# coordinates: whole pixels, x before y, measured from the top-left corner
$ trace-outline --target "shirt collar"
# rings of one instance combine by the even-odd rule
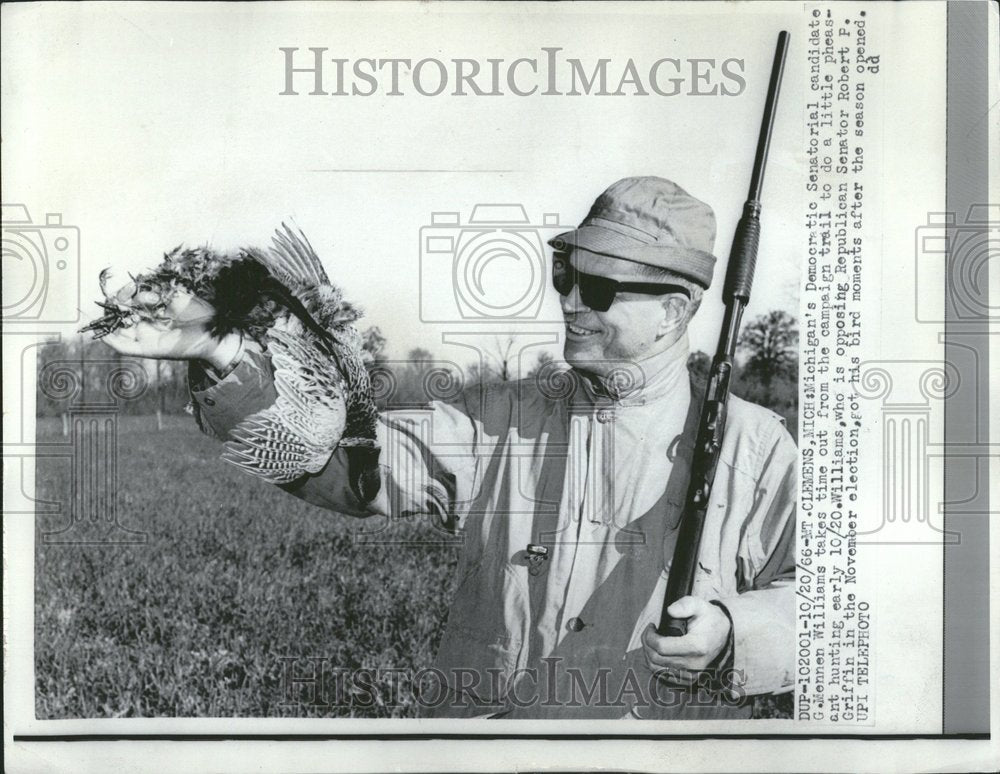
[[[624,407],[644,404],[670,396],[676,396],[680,389],[689,390],[689,377],[687,365],[690,349],[686,330],[669,348],[649,358],[632,363],[623,362],[614,379],[609,384],[607,380],[600,380],[585,372],[573,370],[573,375],[582,385],[583,389],[575,392],[579,395],[585,396],[590,403],[611,404]]]

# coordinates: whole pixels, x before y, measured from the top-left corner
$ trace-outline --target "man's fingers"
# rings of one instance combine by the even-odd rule
[[[687,596],[678,600],[668,607],[667,612],[673,617],[679,619],[684,619],[692,617],[696,615],[703,610],[705,605],[708,604],[705,600],[692,596]]]
[[[133,303],[138,289],[136,283],[130,280],[123,285],[109,297],[116,302],[125,305]]]
[[[705,600],[692,597],[684,597],[668,607],[668,613],[675,618],[687,620],[687,633],[680,637],[660,637],[651,625],[643,633],[644,652],[651,667],[700,670],[705,668],[723,651],[731,630],[731,622],[723,609]]]
[[[695,635],[688,634],[681,637],[662,637],[658,635],[654,626],[651,623],[643,633],[643,643],[655,654],[662,657],[681,657],[698,656],[701,652],[699,639]]]
[[[136,337],[134,327],[120,328],[100,339],[119,353],[129,355],[137,355],[142,354],[140,344]]]
[[[660,667],[652,670],[656,677],[660,680],[672,685],[683,686],[689,686],[694,684],[698,678],[698,670],[692,670],[684,668],[680,668]]]
[[[666,677],[670,682],[685,683],[687,674],[697,672],[700,668],[697,659],[682,657],[666,657],[660,656],[646,649],[644,653],[646,662],[651,672],[662,677]]]
[[[147,290],[139,292],[134,299],[136,305],[150,308],[155,306],[160,303],[161,297],[159,293]]]
[[[679,685],[689,685],[695,680],[694,675],[705,666],[706,659],[700,638],[690,635],[679,637],[660,637],[651,624],[643,633],[643,653],[649,669],[662,680]]]
[[[131,356],[186,360],[200,357],[211,337],[207,327],[214,315],[214,308],[186,289],[145,284],[141,287],[131,280],[109,297],[114,303],[133,312],[125,317],[131,323],[104,336],[102,340],[119,353]]]
[[[647,664],[653,672],[664,671],[694,669],[696,668],[696,662],[694,658],[676,656],[672,657],[668,657],[660,656],[650,651],[645,651],[645,656]]]
[[[208,322],[214,314],[214,309],[211,305],[194,295],[184,290],[178,290],[174,294],[167,307],[174,318],[187,325],[197,323]]]

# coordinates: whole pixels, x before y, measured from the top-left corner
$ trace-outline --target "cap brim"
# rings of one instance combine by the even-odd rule
[[[616,256],[618,251],[629,251],[645,245],[642,241],[599,226],[585,225],[576,229],[562,233],[549,240],[548,244],[558,251],[566,251],[577,248],[585,249],[592,252]]]
[[[587,225],[561,234],[549,239],[548,244],[558,251],[563,252],[580,249],[612,258],[643,264],[671,271],[685,277],[707,289],[711,284],[716,258],[711,253],[678,245],[649,244],[600,226]]]
[[[642,272],[643,265],[637,262],[611,256],[606,254],[593,252],[584,248],[577,247],[572,250],[572,263],[577,270],[586,273],[624,282],[637,281],[651,281],[647,279],[641,280],[644,276]]]

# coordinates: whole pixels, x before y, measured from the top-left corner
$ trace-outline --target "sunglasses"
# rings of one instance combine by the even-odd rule
[[[553,259],[552,278],[555,289],[564,297],[570,294],[574,286],[579,287],[582,303],[593,311],[604,312],[610,308],[619,292],[627,292],[651,295],[662,295],[670,293],[681,293],[690,298],[688,290],[682,286],[673,284],[634,282],[623,282],[578,271],[570,261],[568,255],[556,254]]]

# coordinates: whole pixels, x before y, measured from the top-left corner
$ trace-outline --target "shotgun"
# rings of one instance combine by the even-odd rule
[[[684,511],[669,573],[658,632],[662,636],[683,636],[686,632],[686,620],[672,618],[666,611],[674,602],[692,593],[701,538],[708,504],[712,490],[726,425],[726,413],[735,353],[743,312],[749,301],[757,256],[760,232],[761,192],[775,113],[786,56],[789,36],[787,31],[781,31],[778,36],[748,195],[734,235],[723,292],[725,312],[718,346],[712,362],[698,427]]]

